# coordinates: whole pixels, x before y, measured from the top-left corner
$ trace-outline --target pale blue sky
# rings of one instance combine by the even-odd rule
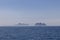
[[[0,25],[13,25],[19,22],[31,24],[33,24],[37,22],[44,22],[48,24],[46,25],[60,25],[60,0],[0,0]]]

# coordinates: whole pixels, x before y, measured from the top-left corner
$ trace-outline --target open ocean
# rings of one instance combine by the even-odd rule
[[[8,27],[4,26],[6,27],[0,27],[0,40],[60,40],[60,26],[57,26],[53,27],[55,26],[51,26],[47,27],[49,26],[45,27],[40,27],[34,26],[36,27],[29,27],[31,26],[27,27],[26,26],[24,27],[20,27],[14,26],[16,27],[11,26],[10,28],[10,26]]]

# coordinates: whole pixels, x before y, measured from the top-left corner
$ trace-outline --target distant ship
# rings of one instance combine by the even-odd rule
[[[36,23],[35,26],[46,26],[46,24],[44,23]]]
[[[19,23],[15,25],[19,26],[28,26],[30,24],[21,23]]]

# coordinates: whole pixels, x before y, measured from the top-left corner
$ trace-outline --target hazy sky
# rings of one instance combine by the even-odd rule
[[[43,22],[47,24],[48,25],[60,25],[60,0],[0,0],[0,25],[13,25],[20,22],[22,23],[26,23],[31,24],[38,22]]]

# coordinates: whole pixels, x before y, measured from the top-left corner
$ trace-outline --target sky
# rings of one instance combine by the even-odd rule
[[[31,24],[31,25],[36,23],[37,22],[47,23],[45,24],[49,25],[60,25],[60,0],[0,0],[0,25],[12,25],[16,24],[20,22],[20,23],[24,23]]]

